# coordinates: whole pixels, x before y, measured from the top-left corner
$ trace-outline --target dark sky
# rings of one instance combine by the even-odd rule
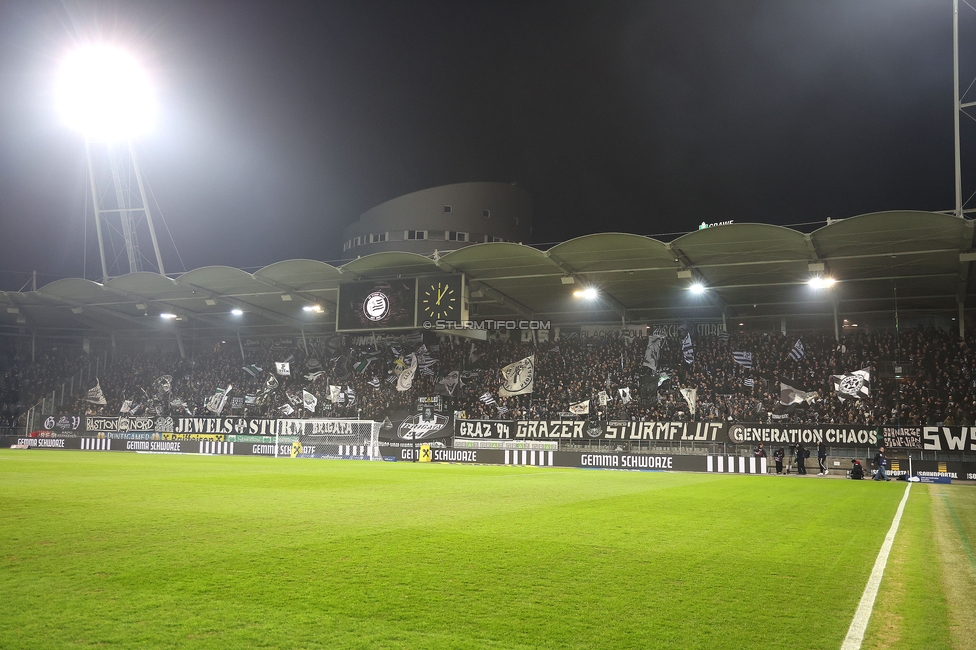
[[[728,220],[791,224],[898,208],[944,210],[953,207],[951,0],[837,0],[745,2],[405,2],[284,2],[104,2],[0,1],[0,287],[17,289],[34,269],[43,279],[83,273],[86,185],[83,141],[55,116],[51,95],[57,64],[73,43],[99,36],[127,45],[147,65],[158,88],[160,116],[152,133],[136,143],[145,172],[187,269],[216,263],[251,268],[288,258],[338,259],[341,229],[369,207],[414,190],[463,181],[516,181],[534,196],[536,243],[610,230],[655,234],[693,230],[699,222]],[[976,13],[962,4],[963,88],[975,72]],[[967,120],[963,150],[976,152],[976,127]],[[976,170],[976,156],[964,156],[964,166]],[[87,276],[96,275],[90,244]]]

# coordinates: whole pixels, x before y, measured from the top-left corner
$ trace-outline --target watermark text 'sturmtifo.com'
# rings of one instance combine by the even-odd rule
[[[461,329],[484,330],[551,330],[550,321],[534,320],[501,320],[485,319],[477,321],[466,320],[462,321],[443,320],[425,321],[421,325],[428,330],[457,330]]]

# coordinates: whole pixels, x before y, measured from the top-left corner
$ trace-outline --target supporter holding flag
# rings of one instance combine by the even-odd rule
[[[694,355],[695,357],[694,349],[690,333],[686,335],[681,347],[682,357],[685,362],[690,365],[694,363]]]
[[[744,351],[732,351],[733,359],[737,364],[749,369],[751,369],[753,365],[753,353]]]
[[[833,382],[836,396],[843,402],[849,399],[862,399],[870,396],[870,372],[867,368],[843,375],[832,375],[831,378]]]
[[[646,347],[644,360],[642,366],[649,368],[653,373],[657,371],[661,350],[665,340],[665,332],[662,328],[658,328],[648,338],[647,347]]]
[[[98,379],[96,377],[96,386],[90,389],[87,394],[86,401],[100,405],[107,405],[107,402],[105,398]]]
[[[589,414],[589,400],[585,400],[580,402],[570,404],[569,408],[569,412],[575,415],[585,415]]]
[[[804,358],[805,354],[805,349],[801,339],[797,339],[789,355],[791,359],[797,362]]]

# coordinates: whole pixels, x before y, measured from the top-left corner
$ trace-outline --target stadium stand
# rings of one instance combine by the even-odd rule
[[[317,398],[316,417],[381,419],[391,410],[414,407],[417,396],[443,393],[447,409],[470,419],[554,419],[568,416],[569,404],[590,400],[590,417],[619,420],[839,423],[864,426],[937,424],[969,425],[976,410],[976,365],[971,338],[961,342],[953,333],[931,327],[901,331],[849,332],[836,342],[832,334],[750,332],[690,336],[694,352],[693,364],[684,362],[684,329],[664,340],[656,373],[644,366],[646,339],[570,337],[540,344],[510,340],[473,341],[445,336],[409,337],[377,346],[344,344],[348,337],[338,336],[310,343],[307,355],[303,347],[246,350],[243,357],[238,345],[215,341],[211,349],[181,357],[177,349],[159,346],[137,352],[119,352],[97,379],[107,403],[99,406],[86,400],[88,385],[56,407],[59,413],[118,414],[127,401],[132,415],[158,407],[167,413],[207,414],[207,404],[219,387],[233,386],[226,413],[259,417],[311,415],[301,407],[303,390]],[[49,393],[86,362],[84,353],[52,349],[34,357],[8,346],[2,351],[2,426],[24,425],[24,413],[43,393]],[[501,367],[535,354],[535,391],[530,395],[499,397]],[[837,399],[832,376],[867,368],[871,376],[870,399]],[[409,353],[419,353],[421,363],[410,391],[397,391],[395,369]],[[812,404],[783,408],[781,384],[819,396]],[[679,388],[697,388],[697,411],[693,417]],[[172,376],[167,404],[157,398],[157,379]],[[460,380],[452,395],[437,381],[455,370]],[[289,361],[291,375],[276,375],[275,362]],[[270,376],[280,384],[275,391],[265,391]],[[802,342],[803,357],[791,356],[798,340]],[[624,404],[621,388],[629,388],[633,399]],[[741,364],[742,352],[752,353],[749,364]],[[599,406],[601,390],[608,396],[606,407]],[[340,387],[341,397],[330,393],[330,385]]]

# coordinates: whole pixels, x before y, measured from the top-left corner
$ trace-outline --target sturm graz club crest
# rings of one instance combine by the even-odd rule
[[[841,400],[867,398],[870,394],[870,375],[869,370],[865,369],[842,375],[833,375],[832,378],[837,396]]]
[[[600,438],[603,436],[604,430],[602,423],[597,420],[591,420],[587,422],[586,429],[586,434],[591,438]]]

